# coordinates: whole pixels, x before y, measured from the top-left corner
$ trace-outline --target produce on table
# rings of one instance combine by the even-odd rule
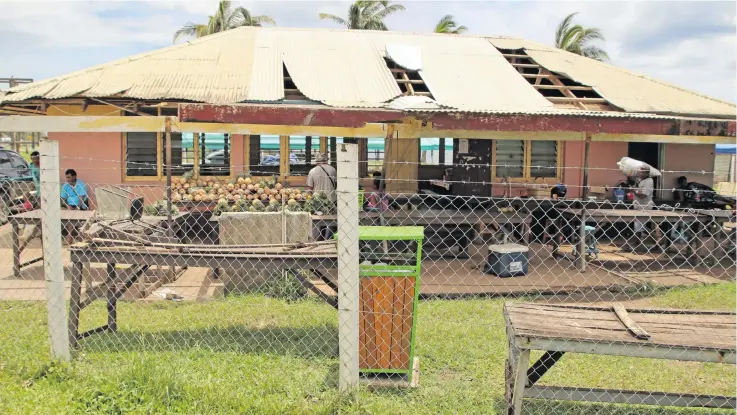
[[[290,211],[304,211],[313,213],[330,214],[335,214],[335,204],[322,193],[312,194],[308,190],[285,187],[274,178],[255,181],[247,175],[240,175],[226,182],[214,178],[196,180],[186,175],[180,178],[172,178],[172,201],[176,203],[185,202],[217,203],[213,212],[217,216],[225,212],[278,212],[283,208]],[[156,203],[161,203],[165,206],[166,202],[162,200]]]

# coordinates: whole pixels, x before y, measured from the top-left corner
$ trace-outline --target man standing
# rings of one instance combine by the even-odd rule
[[[653,199],[654,189],[654,182],[650,175],[650,166],[642,166],[638,172],[638,180],[634,194],[633,208],[637,210],[648,210],[654,207]],[[645,241],[649,235],[647,227],[648,220],[644,220],[635,219],[634,224],[634,230],[639,240],[639,245],[643,247]],[[656,228],[656,245],[659,245],[659,230]]]
[[[30,156],[31,157],[30,170],[35,186],[37,192],[41,191],[39,187],[40,185],[40,155],[38,151],[33,151]]]
[[[326,154],[322,153],[317,155],[316,160],[317,165],[309,171],[307,179],[307,186],[314,192],[319,192],[324,193],[334,205],[337,201],[336,186],[336,169],[328,164],[328,158]],[[332,238],[333,230],[328,226],[319,228],[319,237],[326,240]]]
[[[336,189],[336,169],[328,164],[328,158],[326,154],[320,154],[316,156],[316,161],[317,165],[309,171],[307,179],[307,186],[314,192],[323,192],[334,204],[337,200]]]

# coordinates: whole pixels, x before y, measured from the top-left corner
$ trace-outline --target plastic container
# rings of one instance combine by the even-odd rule
[[[618,188],[613,191],[615,197],[615,201],[618,203],[620,203],[624,202],[625,194],[625,190],[620,188]]]
[[[484,273],[495,275],[502,278],[528,275],[528,256],[529,248],[518,244],[497,244],[489,246],[489,253],[486,264],[484,268]]]

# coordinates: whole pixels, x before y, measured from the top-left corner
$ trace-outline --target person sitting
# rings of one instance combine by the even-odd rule
[[[687,207],[716,208],[723,208],[729,205],[734,205],[734,198],[730,198],[720,195],[709,186],[695,182],[689,182],[687,176],[681,176],[677,178],[677,185],[673,192],[674,200],[678,203]]]
[[[61,193],[62,206],[72,210],[88,210],[88,197],[86,187],[83,181],[77,178],[77,172],[73,169],[67,169],[65,175],[66,183],[62,186]],[[71,223],[67,223],[65,226],[67,244],[71,245],[73,243],[76,230]]]
[[[65,175],[66,183],[62,186],[61,193],[62,205],[68,209],[79,210],[87,210],[88,208],[87,204],[88,196],[85,183],[80,179],[78,179],[76,171],[73,169],[67,169]]]
[[[384,212],[388,210],[388,203],[385,192],[384,194],[381,176],[374,175],[375,179],[373,180],[371,192],[368,197],[367,204],[369,210],[374,211]]]

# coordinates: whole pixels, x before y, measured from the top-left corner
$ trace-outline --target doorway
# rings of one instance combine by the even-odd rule
[[[661,169],[660,162],[661,144],[655,143],[632,142],[628,144],[628,157],[644,162],[657,169]],[[656,177],[653,181],[656,189],[659,189],[660,185],[661,177]]]

